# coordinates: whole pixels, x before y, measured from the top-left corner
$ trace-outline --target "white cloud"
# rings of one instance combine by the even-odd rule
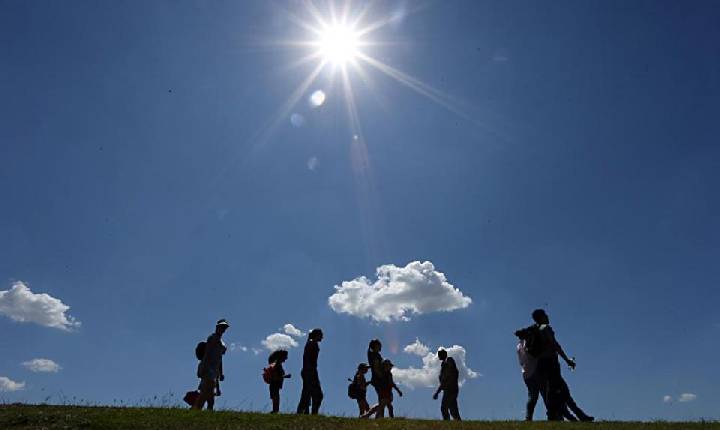
[[[262,350],[257,348],[252,348],[252,350],[253,354],[257,356],[258,355],[262,352]]]
[[[283,330],[285,334],[293,336],[298,337],[304,336],[306,334],[304,332],[297,328],[292,324],[288,323],[283,326]]]
[[[307,162],[307,166],[308,170],[313,171],[315,171],[319,164],[319,159],[315,156],[313,156],[309,158]]]
[[[274,333],[267,336],[261,343],[267,350],[273,351],[279,349],[287,349],[298,346],[298,343],[290,336],[286,334],[282,333]]]
[[[33,372],[56,373],[63,368],[58,364],[52,360],[43,358],[37,358],[32,360],[20,363],[29,370]]]
[[[678,401],[683,403],[687,402],[691,402],[697,399],[697,395],[692,393],[683,393],[678,397]]]
[[[22,282],[15,282],[9,290],[4,291],[0,291],[0,314],[4,315],[15,321],[22,322],[33,322],[48,327],[52,327],[64,330],[71,330],[80,326],[82,324],[71,316],[65,313],[71,308],[66,305],[60,300],[44,293],[37,294],[32,292],[28,286]]]
[[[410,320],[409,315],[446,311],[451,311],[468,307],[472,300],[448,282],[444,274],[437,271],[431,262],[414,261],[401,268],[391,264],[381,266],[377,268],[377,280],[372,282],[363,276],[334,287],[336,291],[327,299],[330,306],[336,313],[346,313],[363,318],[367,317],[379,322],[389,322],[395,320]]]
[[[231,352],[234,351],[238,350],[243,352],[247,352],[248,350],[249,349],[245,346],[233,342],[229,344],[229,348]]]
[[[16,382],[4,376],[0,376],[0,392],[12,392],[22,390],[25,386],[25,382]]]
[[[411,367],[406,369],[395,367],[392,372],[395,380],[399,383],[410,388],[425,387],[437,387],[441,364],[435,352],[431,352],[429,348],[417,339],[414,343],[406,346],[404,352],[422,357],[422,368],[417,368]],[[474,379],[481,375],[469,368],[466,363],[466,351],[464,347],[457,345],[450,347],[439,347],[448,351],[448,356],[454,359],[458,368],[459,374],[459,382],[461,386],[468,379]]]
[[[668,395],[665,395],[663,398],[663,402],[666,403],[671,403],[673,399],[672,400],[672,396]]]
[[[429,349],[426,345],[422,344],[418,338],[416,338],[415,342],[409,345],[405,346],[404,351],[406,353],[416,355],[423,357],[429,353]]]

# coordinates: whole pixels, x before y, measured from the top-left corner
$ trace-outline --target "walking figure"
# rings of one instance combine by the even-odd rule
[[[319,352],[320,351],[319,344],[323,339],[323,333],[321,329],[317,328],[309,332],[308,340],[305,346],[303,356],[303,365],[301,375],[303,383],[301,396],[297,408],[297,414],[308,414],[312,410],[313,415],[318,414],[323,398],[323,394],[319,378],[317,367]]]
[[[286,374],[282,364],[288,359],[288,352],[285,350],[276,350],[269,356],[268,361],[269,366],[265,370],[268,374],[270,397],[272,401],[272,414],[278,413],[280,408],[280,391],[282,388],[285,379],[291,378],[291,374]]]
[[[459,371],[453,358],[448,356],[447,351],[443,349],[439,349],[437,353],[439,359],[442,363],[439,378],[440,385],[434,394],[433,399],[437,400],[440,392],[443,391],[443,397],[441,401],[441,413],[444,420],[450,420],[451,415],[454,420],[461,421],[457,400],[459,393]]]
[[[201,410],[207,402],[207,410],[214,410],[214,399],[215,395],[220,395],[219,382],[224,380],[222,361],[222,357],[228,349],[222,340],[223,333],[229,328],[229,324],[226,319],[221,319],[216,322],[215,332],[208,336],[201,361],[198,365],[197,376],[201,379],[199,389],[199,394],[191,409]]]
[[[382,361],[382,374],[378,380],[376,387],[378,391],[379,398],[379,402],[360,418],[368,418],[374,414],[376,419],[385,417],[381,411],[388,410],[388,415],[390,418],[394,418],[393,395],[393,389],[397,391],[398,395],[402,398],[403,394],[394,382],[392,374],[393,363],[390,360],[386,359]]]
[[[351,399],[353,399],[357,401],[359,412],[359,416],[361,417],[369,411],[370,407],[367,401],[367,387],[370,383],[366,380],[365,375],[371,367],[365,363],[360,363],[348,389],[348,393]]]
[[[384,373],[383,368],[383,359],[381,353],[382,345],[379,339],[374,339],[369,342],[369,344],[367,353],[368,363],[370,367],[371,375],[370,383],[375,389],[378,399],[377,405],[370,410],[375,410],[375,417],[380,418],[384,417],[384,406],[382,406],[381,397],[382,378]]]

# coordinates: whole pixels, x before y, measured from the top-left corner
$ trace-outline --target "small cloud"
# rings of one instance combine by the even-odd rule
[[[692,393],[682,393],[678,398],[678,402],[684,402],[682,403],[691,402],[697,399],[697,395]]]
[[[317,108],[324,104],[326,97],[325,93],[321,90],[316,90],[310,95],[309,100],[309,104],[313,107]]]
[[[405,369],[396,367],[392,371],[394,377],[397,382],[410,388],[425,387],[436,387],[438,383],[438,379],[440,371],[441,363],[435,352],[430,352],[429,348],[417,339],[414,343],[406,346],[404,352],[422,357],[422,368],[418,368],[410,367]],[[451,347],[441,347],[437,349],[444,349],[448,352],[448,356],[454,359],[458,368],[459,374],[459,382],[461,386],[468,379],[474,379],[481,375],[469,368],[466,363],[466,349],[458,344]]]
[[[418,338],[416,338],[415,342],[409,345],[405,346],[403,351],[406,353],[420,356],[421,357],[426,356],[430,352],[428,347],[420,342]]]
[[[12,284],[11,289],[4,291],[0,291],[0,315],[4,315],[17,322],[32,322],[43,326],[55,328],[67,331],[80,327],[81,323],[71,316],[65,313],[71,308],[66,305],[60,300],[44,293],[33,293],[25,283],[20,281]]]
[[[301,127],[305,125],[306,121],[303,115],[297,113],[293,113],[290,118],[290,121],[294,127]]]
[[[316,171],[315,170],[319,164],[319,159],[315,156],[311,156],[307,161],[307,166],[308,170],[312,171]]]
[[[252,350],[253,354],[257,356],[258,355],[262,352],[262,350],[257,348],[252,348]]]
[[[371,280],[362,276],[335,286],[335,293],[328,298],[329,306],[337,313],[345,313],[362,318],[369,318],[377,322],[408,321],[411,315],[417,315],[434,312],[447,312],[468,307],[472,300],[448,282],[444,274],[436,270],[431,262],[414,261],[401,268],[390,263],[376,269],[377,280]]]
[[[25,382],[16,382],[4,376],[0,376],[0,392],[12,392],[22,390],[25,386]]]
[[[666,403],[671,403],[673,399],[672,400],[672,396],[668,395],[665,395],[663,398],[663,402]]]
[[[298,343],[290,336],[286,334],[282,333],[274,333],[267,336],[261,343],[267,350],[273,351],[279,349],[287,349],[297,347]]]
[[[52,360],[48,359],[41,358],[37,358],[32,360],[21,363],[24,367],[33,372],[56,373],[63,368]]]
[[[285,334],[297,337],[300,337],[305,335],[305,333],[299,329],[294,326],[293,324],[288,323],[283,326],[283,330]]]

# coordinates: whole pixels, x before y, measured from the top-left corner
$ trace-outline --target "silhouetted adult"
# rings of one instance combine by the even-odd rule
[[[535,372],[537,364],[537,359],[528,352],[526,340],[521,338],[518,343],[517,348],[518,359],[522,370],[522,374],[528,393],[528,398],[526,406],[526,421],[532,421],[535,408],[540,395],[542,395],[545,402],[545,394]],[[564,403],[561,408],[562,416],[569,421],[576,421],[579,419],[582,421],[593,421],[594,417],[587,415],[575,402],[570,393],[566,383],[561,376]]]
[[[548,314],[542,309],[537,309],[531,314],[535,324],[527,329],[529,334],[526,342],[530,342],[529,351],[537,360],[535,373],[539,384],[544,393],[544,397],[548,420],[555,421],[561,421],[567,394],[567,387],[562,378],[558,356],[562,357],[570,368],[575,368],[575,362],[568,357],[557,340],[550,324]]]
[[[439,379],[440,384],[433,396],[433,399],[437,399],[440,392],[443,391],[443,397],[441,401],[441,413],[444,420],[450,420],[451,415],[455,420],[461,421],[457,401],[459,393],[459,372],[453,357],[448,357],[447,350],[441,349],[437,351],[438,359],[442,361]]]
[[[317,367],[319,352],[319,344],[323,339],[323,333],[321,329],[317,328],[310,331],[303,355],[303,365],[301,373],[303,384],[301,396],[297,409],[297,414],[308,414],[312,409],[312,414],[318,414],[321,403],[323,399],[323,394],[319,378]]]
[[[219,382],[224,380],[222,361],[222,357],[227,349],[222,339],[223,334],[229,328],[229,324],[226,319],[221,319],[216,322],[215,332],[208,336],[203,357],[198,366],[197,375],[201,380],[199,388],[200,393],[192,407],[194,409],[202,409],[207,401],[208,410],[213,410],[216,390],[219,396]]]
[[[372,339],[369,343],[367,354],[368,364],[370,366],[371,374],[371,378],[370,383],[375,389],[378,399],[377,407],[371,408],[374,412],[376,418],[380,418],[384,417],[385,408],[381,400],[381,392],[384,385],[384,378],[383,359],[381,353],[382,345],[379,339]]]

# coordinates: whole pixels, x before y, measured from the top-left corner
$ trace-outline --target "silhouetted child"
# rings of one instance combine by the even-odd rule
[[[288,352],[285,350],[276,350],[268,357],[268,362],[270,370],[270,380],[269,385],[270,397],[272,401],[272,409],[271,413],[275,414],[279,412],[280,404],[280,391],[283,386],[284,379],[292,377],[290,374],[286,374],[282,365],[288,358]]]
[[[394,399],[392,390],[395,389],[400,397],[404,395],[394,382],[392,374],[393,363],[387,359],[382,362],[382,376],[377,383],[379,397],[379,403],[370,409],[366,414],[362,415],[362,418],[367,418],[375,413],[377,419],[383,417],[382,411],[387,408],[389,417],[394,418],[394,409],[392,403]]]
[[[357,402],[359,410],[359,417],[371,410],[366,398],[368,382],[366,380],[365,376],[370,368],[370,366],[364,363],[360,363],[357,368],[357,371],[353,380],[355,398]]]

